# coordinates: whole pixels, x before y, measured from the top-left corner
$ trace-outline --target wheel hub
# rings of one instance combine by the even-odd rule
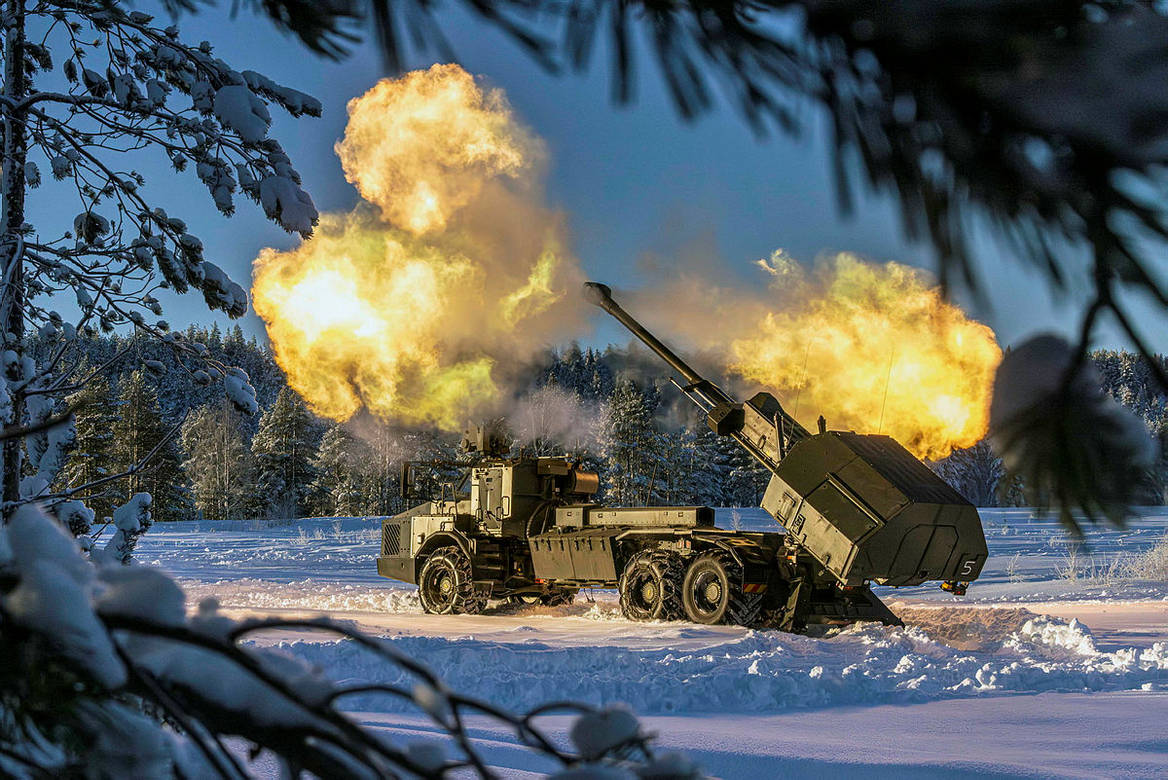
[[[722,595],[722,589],[720,583],[715,580],[706,584],[703,595],[705,600],[712,605],[719,603]]]
[[[641,596],[644,602],[648,605],[652,605],[657,598],[658,593],[656,585],[652,580],[646,582],[642,585],[641,592]]]

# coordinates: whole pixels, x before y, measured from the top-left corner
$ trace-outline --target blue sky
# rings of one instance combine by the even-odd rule
[[[554,77],[544,73],[502,37],[463,15],[449,14],[444,28],[465,68],[505,90],[519,117],[546,141],[549,150],[548,199],[567,214],[575,249],[589,276],[621,286],[638,283],[637,260],[647,251],[664,257],[702,251],[727,274],[749,279],[751,262],[780,247],[807,263],[823,252],[852,251],[874,260],[895,260],[931,268],[931,251],[903,239],[892,200],[863,192],[851,217],[841,217],[836,206],[823,123],[809,105],[803,113],[805,132],[800,140],[777,134],[760,139],[725,105],[690,124],[677,118],[650,63],[642,58],[635,105],[617,108],[611,101],[606,62],[601,55],[587,74]],[[219,57],[240,69],[250,68],[318,97],[325,107],[322,119],[277,117],[272,134],[283,142],[320,211],[349,210],[358,198],[345,179],[332,148],[344,131],[345,103],[385,74],[375,48],[364,45],[339,65],[313,56],[291,39],[280,35],[262,18],[244,13],[232,21],[226,7],[183,19],[179,26],[186,41],[211,40]],[[207,246],[207,256],[248,287],[251,261],[262,246],[291,246],[293,239],[265,220],[257,208],[241,200],[238,214],[229,220],[219,216],[191,173],[176,176],[158,160],[138,167],[152,177],[148,189],[173,214],[182,215]],[[1041,330],[1073,332],[1081,295],[1054,302],[1040,276],[1019,269],[1002,247],[983,234],[983,275],[993,308],[976,305],[958,291],[957,297],[977,318],[993,327],[1004,345]],[[167,303],[167,317],[175,326],[212,321],[198,296]],[[1168,327],[1152,306],[1133,300],[1152,345],[1168,351]],[[1124,341],[1107,322],[1096,340],[1103,346],[1120,346]],[[246,332],[263,335],[263,324],[251,313],[241,323]],[[592,338],[626,340],[613,329],[603,325]],[[435,60],[419,54],[410,59],[410,67],[426,67]]]

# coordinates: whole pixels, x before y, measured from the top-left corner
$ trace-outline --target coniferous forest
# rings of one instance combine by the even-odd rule
[[[63,487],[98,483],[84,498],[98,521],[138,491],[154,495],[154,519],[270,520],[303,516],[372,516],[393,514],[405,508],[398,483],[402,460],[442,461],[457,458],[458,436],[431,429],[395,427],[365,415],[342,425],[315,416],[287,385],[270,349],[235,326],[225,333],[216,328],[192,328],[174,335],[246,370],[255,388],[260,414],[242,415],[205,376],[179,365],[166,346],[143,339],[108,335],[91,335],[71,371],[79,380],[95,373],[68,399],[76,417],[77,438],[60,477]],[[758,503],[767,477],[731,440],[718,437],[677,396],[664,374],[652,374],[651,362],[623,348],[582,349],[574,345],[548,354],[542,365],[532,366],[529,387],[506,413],[517,446],[537,454],[570,453],[601,473],[603,500],[619,505],[682,505],[749,506]],[[1009,475],[986,440],[930,465],[977,506],[1018,506],[1042,503],[1017,476]],[[1158,440],[1168,434],[1168,397],[1157,391],[1152,372],[1137,354],[1119,351],[1097,351],[1092,356],[1108,394],[1136,413]],[[1162,460],[1143,485],[1144,504],[1163,504],[1168,484],[1168,460]],[[134,470],[129,479],[101,482],[102,477]]]

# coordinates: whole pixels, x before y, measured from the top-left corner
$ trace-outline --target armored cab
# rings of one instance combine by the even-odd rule
[[[469,431],[462,442],[469,459],[459,462],[423,465],[460,469],[462,479],[439,487],[439,498],[429,500],[383,522],[381,553],[376,561],[380,575],[421,585],[424,564],[436,549],[451,547],[467,558],[471,579],[490,586],[481,589],[502,599],[520,593],[547,591],[534,580],[527,539],[553,523],[555,507],[584,506],[600,485],[597,474],[582,469],[569,458],[545,457],[506,458],[496,449],[481,450],[474,444],[482,438],[482,427]],[[413,482],[412,470],[423,464],[407,464],[401,481],[406,491]]]

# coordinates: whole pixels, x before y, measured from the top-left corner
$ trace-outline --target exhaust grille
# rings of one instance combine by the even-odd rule
[[[383,532],[382,535],[382,556],[396,556],[400,555],[401,549],[401,523],[387,522],[382,525]]]

